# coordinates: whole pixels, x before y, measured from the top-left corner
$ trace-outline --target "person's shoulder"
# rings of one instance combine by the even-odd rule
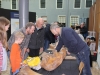
[[[63,27],[61,28],[65,31],[72,31],[73,29],[69,27]]]

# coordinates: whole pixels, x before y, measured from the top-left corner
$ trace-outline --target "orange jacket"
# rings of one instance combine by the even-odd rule
[[[20,68],[20,64],[22,61],[21,54],[21,50],[19,45],[15,43],[14,43],[11,48],[10,59],[11,64],[12,72],[14,72]]]

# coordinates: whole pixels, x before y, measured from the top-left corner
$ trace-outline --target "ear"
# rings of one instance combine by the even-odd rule
[[[28,27],[27,30],[30,30],[30,27]]]

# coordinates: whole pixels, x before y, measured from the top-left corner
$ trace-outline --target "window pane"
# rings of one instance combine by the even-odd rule
[[[57,8],[62,8],[62,0],[57,0]]]
[[[1,0],[0,2],[0,9],[1,7]]]
[[[12,9],[16,9],[16,0],[12,0]]]
[[[66,17],[67,16],[59,16],[58,19],[59,23],[65,23]]]
[[[69,24],[74,25],[79,22],[79,17],[77,16],[71,16],[71,22],[70,20],[71,23]]]
[[[41,5],[40,3],[41,7],[41,8],[45,8],[45,0],[40,0],[41,2],[40,1]]]
[[[82,0],[75,0],[75,4],[74,7],[76,8],[80,8],[80,1]]]
[[[86,0],[86,7],[91,7],[92,5],[92,0]]]

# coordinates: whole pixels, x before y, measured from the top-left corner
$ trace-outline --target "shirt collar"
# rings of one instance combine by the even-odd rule
[[[62,28],[61,26],[60,37],[61,37],[62,32]]]

